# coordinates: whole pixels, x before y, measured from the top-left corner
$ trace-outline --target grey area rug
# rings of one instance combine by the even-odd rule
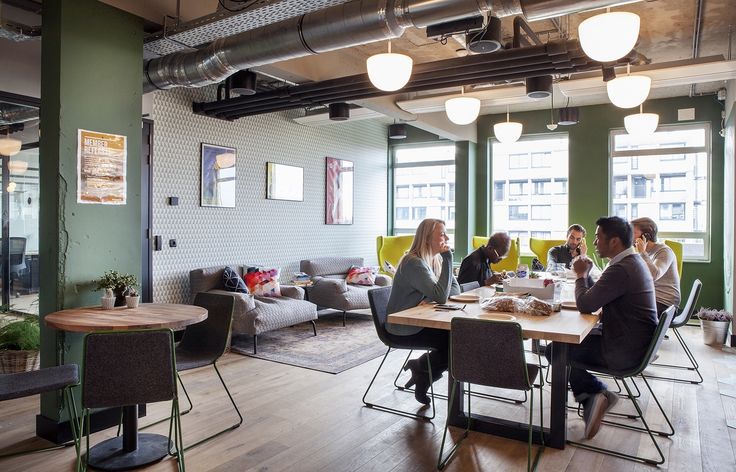
[[[252,357],[335,374],[359,365],[385,354],[386,348],[377,336],[371,316],[348,313],[346,327],[342,327],[342,312],[335,314],[321,315],[317,322],[317,336],[313,335],[311,323],[305,323],[265,333],[258,336],[258,353],[253,355],[253,336],[234,336],[232,340],[231,351]]]

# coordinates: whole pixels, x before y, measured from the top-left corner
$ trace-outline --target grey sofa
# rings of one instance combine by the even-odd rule
[[[347,284],[345,279],[351,266],[364,267],[364,259],[359,257],[327,257],[304,260],[300,261],[300,270],[312,278],[313,284],[309,289],[309,300],[321,307],[343,311],[343,326],[345,326],[346,315],[348,311],[370,308],[367,293],[370,289],[391,284],[391,278],[385,275],[380,274],[376,276],[376,284],[372,286]]]
[[[224,290],[223,273],[225,266],[217,266],[205,268],[190,270],[190,290],[191,294],[190,303],[194,300],[196,294],[202,292],[213,293],[234,298],[234,308],[232,328],[232,333],[252,335],[254,343],[254,354],[257,353],[257,337],[261,333],[282,328],[304,322],[311,322],[316,336],[317,308],[315,304],[304,300],[304,290],[300,287],[281,285],[282,297],[258,297],[247,294]],[[244,267],[239,265],[229,265],[242,276]]]

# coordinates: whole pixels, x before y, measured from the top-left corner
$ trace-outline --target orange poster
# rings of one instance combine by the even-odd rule
[[[78,176],[77,187],[78,203],[91,203],[121,205],[126,204],[126,193],[127,187],[126,178],[127,142],[126,136],[78,129]]]

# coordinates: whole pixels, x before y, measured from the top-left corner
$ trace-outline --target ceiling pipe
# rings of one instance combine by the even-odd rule
[[[492,12],[499,17],[522,14],[530,21],[622,3],[614,0],[580,1],[546,0],[356,0],[216,40],[196,50],[179,51],[144,63],[143,92],[176,87],[199,87],[219,82],[237,71],[281,61],[398,37],[409,27],[423,28],[429,25]]]

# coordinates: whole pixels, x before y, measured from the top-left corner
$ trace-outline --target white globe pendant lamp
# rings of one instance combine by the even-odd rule
[[[495,137],[502,143],[509,144],[516,142],[520,137],[522,133],[523,127],[521,123],[509,121],[509,110],[507,105],[507,121],[494,124],[493,128]]]
[[[647,99],[651,86],[651,78],[643,75],[630,75],[630,66],[627,64],[627,75],[610,80],[606,83],[608,96],[611,102],[616,106],[622,108],[632,108],[641,104]]]
[[[8,156],[12,156],[20,152],[22,146],[22,142],[17,139],[9,138],[9,130],[8,128],[6,136],[0,139],[0,155]]]
[[[597,15],[587,19],[580,23],[578,30],[579,39],[584,52],[592,59],[601,62],[609,62],[614,61],[628,54],[633,48],[638,40],[640,25],[640,19],[638,15],[628,12],[608,12]]]
[[[401,54],[391,53],[391,44],[389,40],[388,47],[388,53],[376,54],[368,58],[366,62],[367,70],[371,83],[377,88],[384,91],[395,91],[400,89],[408,83],[411,75],[413,64],[413,60],[408,56]]]
[[[459,97],[448,99],[445,103],[445,110],[449,120],[458,125],[466,125],[475,121],[479,114],[481,102],[478,98],[464,96],[464,89],[461,89],[461,96]]]
[[[14,160],[9,160],[7,165],[10,172],[17,174],[23,174],[27,171],[28,167],[28,162],[23,160],[13,159]]]
[[[624,122],[627,133],[634,136],[642,137],[652,135],[655,131],[658,125],[659,115],[654,113],[643,113],[643,107],[641,104],[639,113],[626,116],[625,115]]]

